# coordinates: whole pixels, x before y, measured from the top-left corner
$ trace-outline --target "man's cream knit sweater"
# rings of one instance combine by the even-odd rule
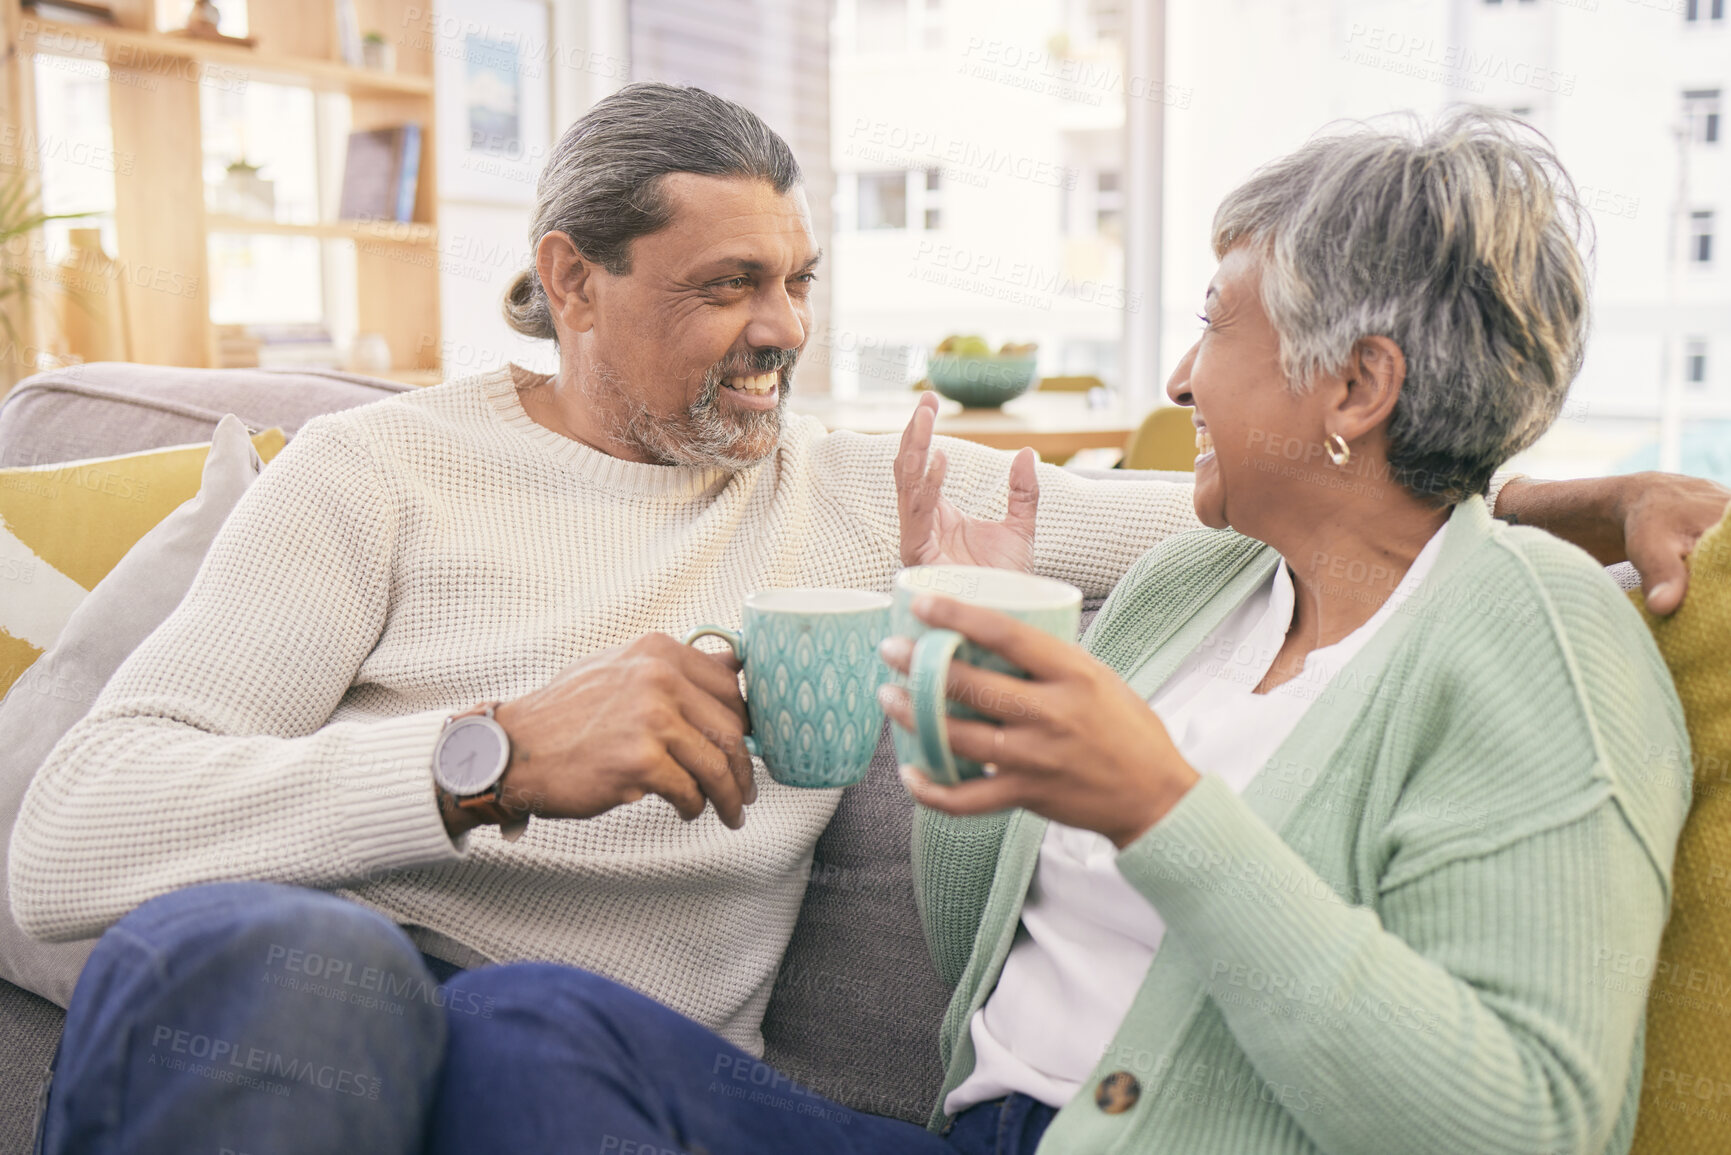
[[[523,412],[508,368],[311,420],[258,480],[221,531],[184,601],[115,674],[88,715],[55,747],[27,795],[11,846],[12,905],[24,930],[43,939],[93,936],[147,899],[198,882],[254,878],[337,890],[411,927],[425,950],[460,963],[546,959],[591,968],[640,989],[753,1051],[770,987],[801,901],[813,846],[840,793],[779,787],[764,775],[742,831],[728,831],[710,811],[686,824],[657,796],[585,821],[536,821],[516,844],[485,827],[453,845],[436,808],[429,756],[444,718],[481,700],[514,698],[540,687],[571,661],[653,631],[677,632],[704,621],[737,624],[742,598],[763,587],[822,586],[887,589],[899,561],[892,464],[897,438],[825,432],[813,419],[790,418],[775,454],[738,475],[618,461],[537,424]],[[1089,482],[1043,466],[1035,568],[1102,596],[1157,539],[1195,525],[1187,485]],[[948,440],[948,496],[971,516],[1003,516],[1009,455]]]

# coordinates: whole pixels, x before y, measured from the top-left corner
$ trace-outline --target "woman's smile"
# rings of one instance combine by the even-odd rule
[[[1195,440],[1195,447],[1198,453],[1195,464],[1199,465],[1213,458],[1214,454],[1214,443],[1212,435],[1208,430],[1205,424],[1199,420],[1195,420],[1196,429]]]

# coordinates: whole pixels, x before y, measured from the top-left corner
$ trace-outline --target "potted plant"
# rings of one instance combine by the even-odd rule
[[[380,31],[372,30],[363,35],[362,48],[363,63],[366,68],[387,72],[395,70],[395,46],[389,43]]]
[[[85,219],[97,214],[90,212],[68,213],[45,213],[40,210],[38,193],[24,172],[15,170],[0,177],[0,330],[6,345],[0,360],[0,395],[20,378],[36,371],[49,351],[34,340],[38,328],[32,320],[32,310],[43,289],[52,286],[57,271],[47,267],[39,236],[42,225],[50,221]]]

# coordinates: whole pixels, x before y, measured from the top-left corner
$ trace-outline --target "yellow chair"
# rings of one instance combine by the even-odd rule
[[[1674,864],[1672,905],[1648,991],[1645,1060],[1641,1101],[1630,1155],[1722,1155],[1731,1149],[1731,1107],[1725,1096],[1731,1085],[1731,1046],[1727,1046],[1726,1023],[1731,1020],[1731,787],[1731,669],[1724,658],[1731,646],[1731,519],[1730,515],[1700,540],[1690,560],[1690,583],[1684,604],[1669,618],[1655,618],[1642,609],[1676,685],[1692,746],[1693,770],[1656,751],[1654,773],[1692,773],[1693,803],[1680,834]],[[1641,607],[1640,592],[1630,594]]]
[[[1121,468],[1179,471],[1192,471],[1197,453],[1195,447],[1195,431],[1191,408],[1163,405],[1152,410],[1127,441]]]

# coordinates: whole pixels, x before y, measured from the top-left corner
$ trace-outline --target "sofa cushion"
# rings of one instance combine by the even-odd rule
[[[32,1151],[37,1113],[65,1018],[63,1009],[9,984],[0,981],[0,1155],[25,1155]]]
[[[323,371],[211,370],[100,362],[39,373],[19,383],[0,402],[0,467],[41,464],[135,452],[158,447],[208,442],[219,419],[232,412],[255,431],[277,425],[291,437],[305,421],[322,413],[349,408],[413,389],[413,385],[350,374]]]
[[[1700,539],[1690,560],[1690,582],[1683,605],[1669,619],[1654,618],[1634,594],[1671,672],[1684,712],[1692,750],[1650,750],[1649,773],[1681,776],[1691,781],[1693,801],[1676,846],[1671,913],[1660,944],[1657,963],[1640,959],[1605,977],[1629,990],[1649,981],[1645,1069],[1632,1155],[1706,1155],[1730,1150],[1722,1098],[1731,1086],[1731,1049],[1725,1045],[1725,1024],[1731,1013],[1731,667],[1725,659],[1731,647],[1731,516]]]
[[[192,445],[58,464],[0,469],[0,578],[8,592],[0,602],[0,692],[4,692],[27,666],[52,645],[70,614],[147,532],[198,492],[209,445]],[[246,458],[258,454],[267,462],[285,444],[282,430],[275,427],[253,436],[253,449],[237,449]],[[228,417],[232,436],[245,445],[246,431],[238,418]]]
[[[93,941],[44,944],[27,938],[11,917],[6,866],[12,826],[32,778],[59,738],[88,712],[102,686],[132,651],[180,603],[221,525],[265,464],[239,419],[230,415],[219,424],[209,453],[202,451],[202,486],[144,535],[71,614],[55,645],[26,671],[0,702],[0,977],[66,1006]]]
[[[805,1085],[851,1108],[924,1124],[943,1082],[937,1035],[951,992],[932,962],[914,901],[910,845],[914,804],[901,783],[887,724],[864,782],[845,792],[832,821],[816,845],[806,896],[762,1023],[766,1061]],[[1079,628],[1085,631],[1100,603],[1086,603]]]

